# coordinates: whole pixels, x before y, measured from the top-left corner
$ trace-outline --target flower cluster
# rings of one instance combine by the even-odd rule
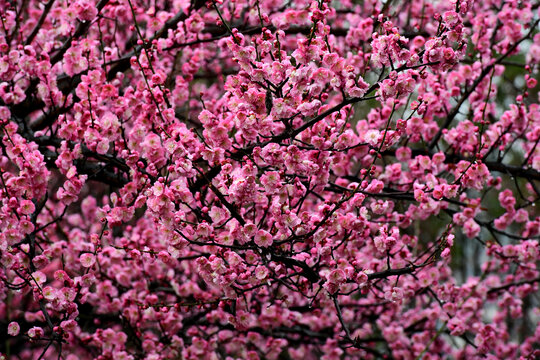
[[[531,1],[423,1],[237,0],[115,1],[99,0],[47,1],[1,2],[0,8],[0,358],[35,359],[326,359],[532,359],[540,357],[539,265],[540,255],[540,111],[539,100],[540,42],[538,5]]]

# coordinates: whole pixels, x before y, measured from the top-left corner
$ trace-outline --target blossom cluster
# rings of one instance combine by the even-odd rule
[[[33,359],[325,359],[534,359],[540,357],[540,212],[540,92],[540,7],[534,1],[472,0],[405,1],[269,0],[118,0],[0,1],[0,340],[0,358]]]

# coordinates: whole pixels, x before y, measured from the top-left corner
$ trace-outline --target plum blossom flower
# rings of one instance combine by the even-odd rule
[[[7,331],[9,336],[16,336],[19,334],[20,330],[20,325],[16,322],[12,322],[10,323],[9,323]]]
[[[40,327],[31,327],[33,328],[29,329],[27,333],[29,338],[33,339],[37,339],[41,338],[44,334],[44,330]]]
[[[264,230],[260,230],[256,233],[255,238],[255,240],[254,240],[257,245],[263,247],[268,247],[272,245],[273,239],[272,235],[268,232]]]
[[[86,268],[90,268],[91,267],[95,264],[96,260],[94,254],[89,253],[85,253],[80,256],[79,260],[82,266]]]
[[[403,298],[403,291],[401,288],[397,287],[393,287],[391,290],[387,291],[386,291],[384,295],[386,300],[393,302],[401,302],[401,301]]]

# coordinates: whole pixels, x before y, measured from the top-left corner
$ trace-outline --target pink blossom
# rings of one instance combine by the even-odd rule
[[[12,336],[16,336],[19,334],[20,330],[20,325],[16,322],[10,322],[7,329],[8,335]]]
[[[86,268],[90,268],[91,267],[95,264],[96,260],[95,256],[93,254],[89,253],[85,253],[81,255],[79,259],[82,266]]]
[[[271,234],[264,230],[260,230],[256,233],[255,238],[255,240],[254,240],[257,245],[263,247],[268,247],[272,245],[273,239]]]

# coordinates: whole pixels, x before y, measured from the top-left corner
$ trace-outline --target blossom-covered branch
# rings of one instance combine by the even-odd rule
[[[23,359],[447,359],[533,359],[540,356],[539,300],[540,105],[539,101],[540,39],[538,2],[490,0],[393,1],[143,0],[19,0],[0,3],[0,357]]]

